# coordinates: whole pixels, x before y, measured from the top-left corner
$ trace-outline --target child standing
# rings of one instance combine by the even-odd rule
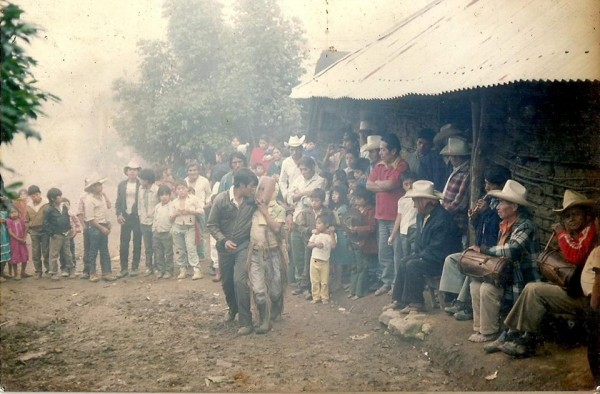
[[[180,272],[177,279],[186,279],[188,265],[193,267],[194,272],[192,280],[202,279],[203,277],[200,266],[199,259],[195,244],[196,234],[195,228],[197,215],[203,214],[203,204],[195,197],[189,195],[189,189],[187,184],[181,180],[176,183],[176,191],[177,197],[170,205],[170,218],[173,225],[171,231]]]
[[[170,218],[171,190],[165,183],[158,188],[157,194],[159,201],[154,208],[152,231],[152,242],[155,260],[155,269],[157,279],[170,279],[173,274],[173,239],[171,235],[172,222]]]
[[[51,279],[55,280],[59,279],[58,271],[59,267],[58,262],[59,255],[63,254],[65,261],[65,271],[70,279],[75,277],[70,249],[69,236],[71,229],[70,218],[66,206],[62,206],[62,192],[56,188],[51,188],[47,193],[47,197],[50,205],[45,214],[44,219],[44,230],[50,240],[50,271]]]
[[[334,217],[330,214],[322,214],[317,217],[315,227],[307,245],[308,249],[312,249],[310,265],[310,273],[313,298],[311,303],[315,304],[319,302],[326,304],[329,302],[329,291],[328,287],[330,267],[329,262],[332,249],[336,247],[336,236],[334,228],[332,226]]]
[[[19,210],[15,207],[11,207],[6,224],[10,239],[11,258],[10,263],[14,270],[14,279],[19,280],[23,277],[25,277],[25,273],[27,262],[29,257],[26,242],[26,234],[24,224],[20,217]],[[21,266],[19,271],[18,266]]]
[[[348,189],[343,186],[334,186],[331,193],[331,200],[327,206],[334,212],[336,234],[337,238],[337,244],[332,253],[331,261],[333,264],[333,283],[330,290],[334,292],[341,288],[344,274],[347,272],[347,267],[352,266],[353,255],[349,245],[348,238],[342,226],[343,221],[348,211],[348,205],[347,201]]]
[[[378,259],[378,248],[376,236],[377,222],[375,218],[375,207],[374,194],[366,189],[364,186],[357,186],[354,195],[355,206],[361,212],[361,224],[348,228],[351,244],[355,254],[354,264],[352,270],[351,281],[349,291],[349,297],[356,299],[364,296],[368,293],[369,279],[369,267],[377,267]]]
[[[392,245],[396,244],[394,257],[395,273],[400,269],[404,270],[404,267],[400,267],[400,260],[404,257],[410,255],[416,232],[416,223],[417,211],[415,207],[412,198],[405,195],[399,199],[397,204],[398,208],[397,215],[392,232],[388,240],[388,245]],[[412,189],[412,185],[418,176],[413,172],[407,171],[402,174],[401,178],[403,189],[407,192]]]

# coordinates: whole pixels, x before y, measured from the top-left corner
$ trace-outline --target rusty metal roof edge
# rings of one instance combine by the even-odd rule
[[[296,98],[298,100],[305,100],[315,98],[325,98],[333,100],[350,99],[360,101],[377,101],[375,100],[383,101],[399,99],[411,96],[420,97],[433,97],[453,93],[462,92],[479,89],[492,88],[494,87],[511,85],[519,83],[575,83],[596,82],[600,82],[600,79],[591,80],[589,79],[572,79],[568,80],[562,79],[547,80],[535,79],[530,79],[526,80],[518,80],[510,81],[488,85],[480,85],[449,90],[442,91],[435,93],[424,93],[410,92],[403,94],[384,98],[382,97],[352,97],[349,95],[345,95],[333,98],[326,96],[315,96]]]

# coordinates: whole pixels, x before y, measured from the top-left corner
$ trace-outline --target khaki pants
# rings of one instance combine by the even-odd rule
[[[561,314],[583,315],[590,302],[589,298],[583,296],[576,298],[572,298],[562,289],[558,286],[548,283],[528,283],[512,308],[505,321],[508,328],[522,332],[526,332],[539,333],[542,320],[546,313]]]
[[[310,274],[312,290],[312,294],[313,300],[329,300],[329,291],[328,286],[329,280],[330,266],[329,261],[325,261],[311,258],[310,267]]]
[[[58,259],[62,251],[62,254],[65,260],[65,272],[69,273],[74,269],[70,248],[70,240],[67,236],[59,234],[54,234],[50,239],[50,274],[58,274]]]
[[[472,278],[470,285],[470,290],[472,299],[473,315],[473,329],[484,335],[490,335],[499,332],[499,315],[504,292],[504,289],[500,288],[488,283],[478,281]]]

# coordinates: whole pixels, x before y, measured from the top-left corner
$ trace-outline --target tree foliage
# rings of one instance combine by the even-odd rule
[[[17,134],[22,133],[27,138],[31,137],[41,140],[41,135],[31,127],[29,121],[34,120],[43,113],[41,108],[43,102],[50,100],[59,101],[56,96],[42,91],[35,86],[36,81],[31,70],[37,63],[32,57],[27,55],[21,44],[25,43],[30,44],[30,39],[36,35],[37,29],[33,26],[22,21],[21,17],[23,10],[17,6],[7,2],[1,1],[0,36],[1,46],[0,50],[1,98],[1,116],[0,120],[1,136],[1,143],[10,143]]]
[[[233,18],[225,20],[223,7],[213,0],[193,0],[187,1],[167,0],[163,11],[168,20],[167,41],[144,41],[137,44],[142,57],[138,81],[117,80],[114,85],[115,96],[120,105],[115,118],[115,126],[122,139],[141,153],[147,160],[155,162],[172,162],[183,155],[200,153],[206,145],[214,148],[224,145],[235,134],[248,141],[263,133],[288,135],[300,126],[300,108],[288,96],[302,73],[301,64],[304,53],[302,49],[302,31],[297,22],[285,20],[275,0],[239,1],[233,7]]]

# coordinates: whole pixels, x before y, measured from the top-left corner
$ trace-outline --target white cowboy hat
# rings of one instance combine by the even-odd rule
[[[125,166],[123,170],[126,176],[127,174],[128,169],[136,169],[140,170],[142,168],[138,161],[135,159],[131,159],[129,163]]]
[[[288,142],[287,142],[283,144],[287,147],[297,147],[302,146],[305,140],[305,135],[300,136],[302,137],[294,136],[290,136]]]
[[[362,147],[361,145],[360,152],[362,153],[375,149],[379,149],[382,138],[381,136],[377,135],[369,135],[371,136],[367,136],[367,142]]]
[[[97,173],[93,173],[92,175],[86,178],[85,177],[84,190],[87,192],[90,187],[94,185],[99,183],[102,184],[106,182],[107,178],[101,178]]]
[[[564,193],[563,202],[563,209],[553,209],[553,211],[557,213],[561,213],[570,208],[576,206],[593,206],[595,202],[591,199],[589,199],[584,195],[575,191],[567,189]]]
[[[456,137],[449,137],[447,145],[440,151],[440,154],[446,156],[470,156],[471,154],[470,148],[468,143],[464,139]]]
[[[455,127],[450,123],[442,126],[439,132],[435,135],[433,140],[433,144],[436,145],[446,144],[449,137],[457,136],[461,136],[463,134],[461,130]]]
[[[529,207],[534,205],[527,201],[527,191],[525,187],[518,182],[513,180],[509,179],[505,184],[502,190],[492,190],[486,195],[494,197],[524,206]]]
[[[406,197],[417,198],[426,198],[431,199],[440,200],[444,197],[440,192],[435,190],[433,182],[425,180],[419,180],[414,182],[413,183],[412,188],[407,191],[405,195]]]
[[[245,143],[247,144],[241,144],[237,146],[236,150],[241,153],[245,155],[247,153],[247,149],[249,145],[249,143]]]

